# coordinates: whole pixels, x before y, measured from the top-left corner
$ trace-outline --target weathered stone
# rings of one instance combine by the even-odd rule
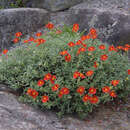
[[[105,6],[101,8],[98,4],[95,8],[95,4],[86,2],[86,3],[79,4],[62,13],[64,15],[60,16],[61,12],[57,13],[54,17],[54,14],[50,15],[52,16],[51,18],[54,23],[59,24],[61,23],[59,22],[63,22],[66,24],[71,25],[74,23],[79,23],[80,27],[80,31],[87,30],[86,32],[88,32],[89,28],[94,27],[98,30],[98,34],[99,34],[98,38],[102,40],[104,42],[106,42],[110,44],[124,44],[129,43],[130,39],[130,18],[130,14],[128,10],[123,9],[113,8],[113,6]],[[64,18],[64,22],[63,20]]]
[[[70,7],[80,3],[83,1],[81,0],[31,0],[27,2],[26,5],[27,6],[35,8],[44,8],[50,11],[57,11],[66,9],[70,8]]]
[[[18,8],[16,9],[10,9],[0,10],[0,49],[8,48],[13,45],[12,41],[16,32],[21,32],[25,35],[26,34],[30,34],[34,32],[43,27],[44,27],[45,24],[48,23],[50,16],[49,18],[49,13],[45,10],[44,9],[28,8]]]
[[[72,115],[73,116],[68,115],[61,119],[58,119],[55,113],[50,111],[43,110],[37,109],[39,108],[34,108],[26,104],[23,104],[18,101],[16,96],[13,95],[5,92],[0,92],[0,130],[81,130],[113,130],[117,129],[124,130],[128,130],[130,129],[130,125],[128,115],[130,104],[129,99],[126,104],[124,104],[118,105],[118,109],[111,104],[109,102],[108,106],[101,106],[92,113],[88,115],[84,121],[77,118]],[[122,109],[125,108],[125,110]]]

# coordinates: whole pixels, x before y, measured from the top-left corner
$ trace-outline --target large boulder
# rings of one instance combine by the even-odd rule
[[[55,11],[64,10],[70,8],[70,7],[80,3],[84,0],[29,0],[26,2],[26,6],[29,7],[38,8],[42,8],[46,9],[50,11]]]
[[[70,8],[69,10],[64,12],[60,12],[56,14],[51,14],[51,19],[54,23],[59,24],[62,22],[67,24],[70,25],[74,23],[79,23],[80,27],[80,31],[86,30],[87,33],[91,27],[95,27],[98,31],[99,36],[97,37],[100,39],[104,42],[106,42],[110,44],[125,44],[130,42],[130,19],[130,15],[129,10],[126,9],[127,6],[123,6],[125,7],[121,9],[115,6],[116,5],[109,6],[111,5],[105,5],[105,4],[100,7],[100,3],[97,2],[97,6],[94,2],[84,2],[86,3],[79,4]],[[96,3],[96,0],[92,0],[95,1]],[[119,2],[118,6],[120,4]]]
[[[119,101],[120,105],[115,105],[115,106],[110,103],[106,106],[101,105],[101,106],[87,116],[86,117],[85,121],[80,120],[72,115],[65,116],[64,118],[60,119],[58,119],[55,113],[55,112],[48,111],[46,110],[42,110],[42,111],[37,108],[34,108],[26,104],[20,103],[17,99],[18,97],[10,93],[6,93],[9,91],[6,88],[8,86],[2,85],[0,84],[0,130],[116,130],[120,129],[121,130],[129,130],[130,128],[130,101],[129,97],[128,100],[126,104],[120,102]],[[1,87],[4,90],[4,86],[6,91],[1,91]],[[122,108],[126,107],[125,108],[125,109]]]
[[[21,32],[25,35],[27,34],[31,34],[32,32],[36,32],[37,30],[41,28],[46,24],[48,23],[49,19],[50,19],[49,14],[46,10],[42,9],[30,8],[17,8],[13,9],[10,9],[0,10],[0,52],[1,50],[1,49],[8,48],[12,46],[13,42],[12,43],[15,33],[17,32]]]

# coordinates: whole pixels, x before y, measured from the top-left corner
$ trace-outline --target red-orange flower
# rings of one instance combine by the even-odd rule
[[[98,103],[99,99],[95,94],[94,96],[90,97],[89,102],[90,100],[90,103],[94,104]]]
[[[129,44],[125,44],[125,48],[126,47],[130,48],[130,45]]]
[[[59,84],[55,84],[52,88],[52,91],[57,91],[59,87]]]
[[[81,96],[84,92],[85,90],[85,87],[83,86],[79,86],[79,88],[77,88],[76,92],[77,90],[77,94],[78,92]]]
[[[101,45],[100,44],[99,49],[103,50],[107,47],[105,45]]]
[[[35,99],[38,95],[38,92],[36,90],[29,88],[27,91],[27,93]]]
[[[20,39],[17,38],[13,39],[14,44],[15,43],[18,43],[20,41],[18,40]]]
[[[87,72],[86,71],[86,76],[92,76],[94,72],[95,71],[91,70]]]
[[[112,90],[109,94],[110,96],[116,98],[114,97],[118,97],[117,96],[114,90]]]
[[[109,51],[115,51],[115,47],[112,45],[110,46],[109,47]]]
[[[15,35],[17,37],[19,37],[23,34],[21,32],[17,32]]]
[[[42,99],[41,99],[43,103],[46,103],[49,99],[49,97],[47,96],[42,96]]]
[[[81,42],[83,41],[79,40],[74,44],[77,45],[81,45],[83,43]]]
[[[113,86],[117,86],[118,85],[120,80],[112,80],[111,83]]]
[[[42,38],[43,39],[37,39],[38,43],[42,44],[42,42],[43,44],[46,40]]]
[[[37,32],[35,35],[38,37],[39,37],[43,34],[41,32]]]
[[[30,37],[28,41],[34,41],[35,40],[34,37]]]
[[[49,22],[49,23],[44,26],[49,29],[53,29],[54,28],[54,24],[53,24]]]
[[[65,57],[65,61],[68,62],[72,61],[71,60],[71,55],[69,54],[68,53]]]
[[[58,97],[61,98],[62,98],[63,94],[64,95],[63,91],[60,90],[58,94]]]
[[[65,87],[60,90],[63,92],[64,95],[70,94],[68,93],[70,92],[68,88]]]
[[[89,39],[90,39],[90,35],[85,35],[87,36],[83,35],[81,38],[82,41]]]
[[[48,73],[44,76],[44,80],[48,81],[49,80],[51,79],[52,75],[49,73]]]
[[[39,80],[37,84],[37,85],[41,87],[42,86],[43,86],[45,82],[43,80]]]
[[[91,35],[92,40],[93,39],[96,39],[97,38],[97,34],[93,34],[95,35]]]
[[[77,32],[79,29],[79,24],[73,24],[72,32]]]
[[[30,95],[32,90],[34,90],[32,88],[28,88],[27,93],[28,94]]]
[[[90,96],[86,94],[87,95],[83,96],[82,100],[84,101],[82,102],[88,102],[90,98]]]
[[[60,51],[60,55],[65,55],[69,53],[65,50],[61,52]]]
[[[118,49],[122,49],[124,47],[120,46],[115,47]]]
[[[96,93],[96,89],[94,87],[90,87],[92,88],[89,88],[89,94],[95,94]]]
[[[29,40],[25,40],[22,42],[27,43],[29,42]]]
[[[97,68],[98,66],[97,62],[94,62],[94,67]]]
[[[85,77],[86,76],[82,73],[79,74],[79,75],[81,79],[84,79]]]
[[[91,28],[89,32],[90,32],[91,36],[92,35],[98,34],[97,33],[95,28]]]
[[[108,86],[104,86],[102,89],[102,92],[107,93],[111,92],[110,91],[110,88]]]
[[[3,52],[3,54],[7,54],[8,50],[6,49],[4,49]]]
[[[61,34],[63,32],[61,30],[57,30],[56,33],[57,34]]]
[[[95,47],[91,46],[92,47],[88,47],[88,51],[94,51],[95,49]]]
[[[75,73],[74,71],[73,78],[75,79],[79,77],[80,74],[77,70]]]
[[[130,69],[128,69],[128,75],[130,75]]]
[[[127,51],[130,49],[127,47],[123,47],[122,50]]]
[[[70,43],[69,41],[68,46],[73,47],[75,46],[75,43],[71,42]]]
[[[100,59],[103,61],[107,60],[108,58],[108,56],[104,54],[105,55],[101,55]]]

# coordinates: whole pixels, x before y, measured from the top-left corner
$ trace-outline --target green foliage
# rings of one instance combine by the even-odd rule
[[[72,113],[76,112],[79,116],[84,117],[87,113],[92,111],[94,107],[98,106],[99,103],[103,103],[108,102],[115,99],[108,94],[110,93],[103,93],[101,89],[105,86],[109,86],[111,90],[114,90],[118,98],[123,98],[127,97],[130,92],[130,77],[127,72],[130,66],[128,61],[127,54],[123,55],[118,52],[112,51],[108,51],[109,47],[106,43],[106,50],[100,50],[98,45],[104,44],[97,39],[89,39],[82,42],[87,45],[86,49],[91,46],[95,47],[97,50],[90,52],[88,50],[77,55],[77,52],[80,46],[76,46],[72,47],[68,46],[68,42],[72,42],[76,43],[81,37],[81,33],[72,32],[72,26],[70,27],[65,26],[61,29],[62,28],[58,28],[63,32],[57,35],[56,32],[57,28],[48,31],[46,35],[39,36],[47,41],[46,42],[36,47],[36,42],[24,43],[25,45],[21,46],[9,51],[6,55],[2,55],[2,60],[0,63],[0,82],[7,83],[12,88],[16,90],[23,89],[23,92],[20,97],[21,101],[40,107],[42,109],[52,109],[57,111],[59,117],[63,116],[66,113]],[[60,86],[58,91],[52,91],[51,87],[55,85],[49,81],[45,81],[44,85],[40,87],[37,83],[40,80],[44,78],[47,73],[49,73],[56,76],[55,84],[59,84]],[[82,98],[86,94],[92,97],[92,94],[89,94],[89,88],[93,86],[97,89],[96,96],[98,96],[99,100],[95,105],[89,102],[83,102]],[[90,77],[86,76],[85,79],[77,78],[73,78],[73,74],[77,71],[85,75],[88,70],[93,70],[94,74]],[[65,57],[61,55],[60,56],[60,52],[66,49],[71,56],[71,61],[66,63]],[[35,98],[33,98],[27,94],[28,87],[34,89],[38,92],[38,96]],[[60,90],[66,86],[69,90],[69,94],[63,95],[60,99],[58,95]],[[85,86],[85,91],[82,96],[77,92],[77,88],[80,86]],[[49,101],[44,103],[41,100],[43,95],[49,96]],[[108,59],[105,61],[101,61],[100,56],[104,54],[108,55]],[[113,86],[111,83],[112,80],[119,80],[119,84],[117,86]],[[93,66],[95,61],[98,63],[98,67],[96,68]]]

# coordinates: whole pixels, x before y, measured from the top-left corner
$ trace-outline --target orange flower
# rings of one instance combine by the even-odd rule
[[[68,46],[73,47],[76,45],[72,42],[70,42],[69,41]]]
[[[27,43],[29,42],[29,40],[25,40],[22,42]]]
[[[57,76],[53,75],[50,80],[53,85],[54,83],[54,82],[56,78],[56,77]]]
[[[94,104],[98,103],[99,100],[97,96],[95,95],[91,97],[90,96],[90,101],[89,99],[90,103]]]
[[[79,86],[79,88],[77,88],[76,92],[77,90],[77,94],[78,92],[81,96],[84,92],[85,90],[85,87],[83,86]]]
[[[87,72],[86,71],[86,76],[92,76],[94,72],[95,71],[91,70]]]
[[[38,92],[36,90],[29,88],[27,92],[27,93],[35,99],[38,95]]]
[[[91,35],[93,35],[97,34],[96,29],[92,28],[91,28],[89,32],[90,32]]]
[[[79,24],[75,24],[77,23],[73,24],[72,32],[77,32],[79,29]]]
[[[43,86],[45,82],[43,80],[39,80],[37,84],[37,85],[41,87],[42,86]]]
[[[109,51],[115,51],[115,47],[112,45],[113,46],[109,46]]]
[[[84,101],[82,102],[88,102],[90,98],[90,96],[86,94],[87,95],[83,96],[82,100]]]
[[[129,44],[125,44],[125,48],[126,47],[130,48],[130,45]]]
[[[116,98],[114,97],[118,97],[117,96],[114,90],[112,90],[109,94],[110,96]]]
[[[68,62],[72,61],[71,60],[71,55],[69,54],[68,53],[65,57],[65,61]]]
[[[79,77],[80,74],[77,70],[75,73],[74,71],[73,78],[75,79]]]
[[[96,89],[94,87],[90,87],[92,88],[89,88],[89,94],[95,94],[96,93]]]
[[[27,93],[28,94],[30,95],[32,90],[34,90],[32,88],[28,88]]]
[[[118,49],[122,49],[124,47],[120,46],[115,47]]]
[[[128,75],[130,75],[130,69],[128,69]]]
[[[49,73],[48,73],[44,76],[44,80],[48,81],[49,80],[51,79],[52,75]]]
[[[112,80],[111,83],[113,86],[117,86],[118,85],[120,80]]]
[[[61,34],[63,32],[60,30],[56,30],[56,34]]]
[[[41,99],[43,103],[46,103],[49,99],[49,97],[47,96],[42,96],[42,99]]]
[[[122,50],[127,51],[130,49],[127,47],[123,47]]]
[[[85,75],[81,73],[79,75],[81,79],[84,79],[85,77]]]
[[[57,91],[59,87],[59,84],[55,84],[52,88],[52,91]]]
[[[104,54],[105,55],[101,55],[100,59],[103,61],[107,60],[108,58],[108,56]]]
[[[97,38],[97,34],[93,34],[95,35],[91,35],[92,40],[93,39],[96,39]]]
[[[61,52],[60,51],[60,55],[65,55],[69,53],[65,50]]]
[[[87,36],[83,35],[81,38],[82,41],[89,39],[90,39],[90,35],[85,35]]]
[[[53,29],[54,28],[54,24],[53,24],[49,22],[49,23],[44,26],[49,29]]]
[[[97,62],[94,62],[94,67],[97,68],[98,66]]]
[[[13,39],[14,44],[15,43],[18,43],[20,41],[18,40],[20,39],[17,38]]]
[[[3,52],[3,54],[7,54],[8,50],[6,49],[4,49]]]
[[[15,35],[17,37],[19,37],[23,34],[21,32],[17,32]]]
[[[61,98],[62,98],[63,94],[64,95],[63,91],[60,90],[58,94],[58,97]]]
[[[64,95],[70,94],[68,93],[70,92],[68,88],[65,87],[60,90],[63,92]]]
[[[106,48],[105,45],[101,45],[100,44],[99,49],[104,50]]]
[[[94,51],[95,49],[95,47],[91,46],[92,47],[88,47],[88,51]]]
[[[43,34],[41,32],[37,32],[36,35],[38,37],[39,37]]]
[[[33,41],[36,40],[32,37],[30,37],[28,41]]]
[[[106,86],[102,88],[102,91],[105,93],[109,93],[110,92],[110,88],[107,86]]]
[[[77,45],[81,45],[83,43],[81,42],[83,41],[79,40],[74,44]]]

